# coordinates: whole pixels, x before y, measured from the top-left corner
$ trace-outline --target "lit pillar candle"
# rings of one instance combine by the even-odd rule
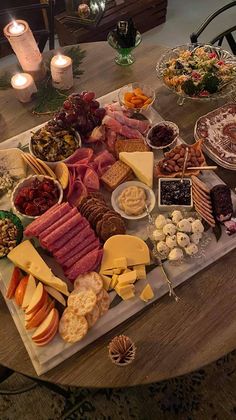
[[[16,97],[20,102],[25,103],[30,102],[33,93],[37,92],[37,89],[33,79],[31,75],[26,73],[18,73],[11,78],[11,84],[14,89]]]
[[[53,86],[58,89],[61,90],[66,90],[70,89],[73,85],[73,80],[72,61],[70,57],[63,55],[57,54],[59,55],[54,56],[51,61],[51,71]]]
[[[31,74],[35,80],[41,80],[45,77],[46,71],[43,62],[42,57],[35,39],[27,22],[22,20],[13,21],[6,25],[4,29],[4,33],[17,57],[24,72]]]

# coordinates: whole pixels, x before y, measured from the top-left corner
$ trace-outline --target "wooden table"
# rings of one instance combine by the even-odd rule
[[[178,304],[166,295],[151,306],[46,374],[42,375],[42,379],[55,383],[85,387],[118,387],[142,384],[158,381],[190,372],[210,363],[236,348],[236,293],[235,270],[236,250],[235,250],[190,279],[178,288],[177,292],[181,299]],[[106,43],[84,44],[87,56],[83,63],[84,74],[76,83],[76,90],[92,89],[96,91],[97,96],[103,95],[129,82],[142,80],[157,88],[156,108],[164,118],[172,120],[179,125],[182,137],[189,142],[193,142],[193,129],[196,118],[218,105],[217,103],[204,104],[187,102],[183,107],[178,107],[176,96],[170,93],[157,79],[155,71],[156,61],[164,51],[163,47],[142,44],[135,52],[137,62],[130,67],[123,68],[116,65],[113,60],[113,52]],[[0,335],[0,363],[14,370],[33,377],[36,375],[24,346],[2,297],[1,296]],[[3,118],[1,141],[42,122],[47,118],[38,118],[30,114],[29,107],[16,102],[12,90],[0,91],[0,107]],[[107,346],[111,338],[120,333],[129,335],[137,345],[137,357],[132,364],[124,368],[117,367],[109,361]],[[219,168],[218,173],[231,187],[235,187],[235,173]]]

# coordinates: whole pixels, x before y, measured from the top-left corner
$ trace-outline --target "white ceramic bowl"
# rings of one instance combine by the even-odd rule
[[[47,178],[51,180],[57,186],[59,194],[59,197],[57,202],[60,204],[62,202],[63,198],[63,190],[59,182],[53,179],[48,176],[40,175],[31,175],[24,179],[19,182],[15,187],[11,195],[11,204],[13,211],[14,212],[23,217],[25,217],[29,219],[35,219],[41,216],[31,216],[20,212],[15,205],[15,198],[19,191],[24,187],[31,185],[32,181],[37,178],[41,181]]]
[[[70,158],[77,149],[69,156],[66,159],[58,161],[50,162],[46,160],[41,159],[40,156],[38,156],[34,153],[32,145],[32,136],[29,141],[29,150],[30,154],[36,158],[40,159],[41,160],[46,164],[53,169],[56,165],[57,163],[62,162],[67,162],[65,161]],[[74,134],[77,139],[79,147],[78,145],[78,147],[79,149],[82,145],[82,143],[80,135],[76,130]],[[42,127],[38,130],[40,130],[44,127]]]
[[[111,203],[114,210],[118,213],[124,218],[130,220],[135,220],[143,218],[147,216],[147,214],[146,209],[142,214],[135,216],[127,215],[123,210],[119,208],[118,202],[118,198],[124,189],[131,186],[136,186],[144,189],[146,193],[147,199],[147,204],[150,212],[154,209],[156,201],[155,195],[153,191],[153,190],[143,183],[142,183],[138,181],[129,181],[119,185],[113,192],[111,198]]]
[[[158,123],[157,123],[151,127],[147,134],[146,139],[147,144],[153,149],[158,150],[162,150],[168,147],[170,147],[174,146],[176,142],[179,135],[179,130],[178,126],[174,123],[170,121],[162,121]],[[172,141],[169,143],[163,146],[156,146],[152,144],[150,138],[149,138],[154,128],[158,127],[162,127],[161,126],[169,127],[173,129],[174,133],[174,137]]]

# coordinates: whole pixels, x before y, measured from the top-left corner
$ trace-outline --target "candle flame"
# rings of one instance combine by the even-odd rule
[[[17,21],[13,19],[11,24],[9,28],[9,32],[13,34],[19,34],[23,32],[25,28],[26,27],[22,24],[20,23],[19,25]]]
[[[19,73],[17,74],[16,74],[14,78],[14,82],[15,86],[18,86],[19,87],[24,85],[27,81],[26,77]]]
[[[56,59],[55,64],[60,65],[65,65],[67,62],[66,58],[60,54],[59,53],[56,57]]]

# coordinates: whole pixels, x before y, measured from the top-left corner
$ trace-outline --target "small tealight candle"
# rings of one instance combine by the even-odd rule
[[[25,29],[25,25],[22,23],[17,23],[17,21],[13,20],[8,29],[10,33],[10,34],[15,35],[19,35],[23,33]]]
[[[38,91],[37,90],[37,89],[33,79],[31,75],[26,73],[19,73],[14,75],[11,79],[11,84],[15,92],[15,94],[18,100],[23,103],[27,103],[31,101],[32,94]]]
[[[73,85],[73,80],[72,61],[70,57],[63,55],[59,54],[55,56],[54,56],[51,61],[51,71],[53,86],[58,89],[61,90],[66,90],[70,89]]]

